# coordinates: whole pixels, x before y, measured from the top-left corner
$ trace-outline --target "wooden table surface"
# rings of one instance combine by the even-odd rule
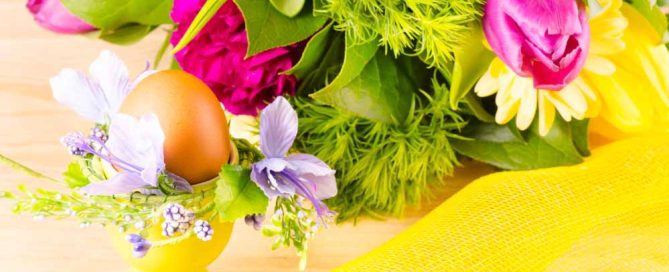
[[[132,72],[139,72],[144,68],[146,61],[152,59],[162,40],[162,34],[157,32],[139,43],[128,47],[117,46],[79,36],[58,35],[39,28],[24,7],[25,1],[13,0],[0,0],[0,153],[8,156],[52,176],[58,176],[65,168],[69,159],[66,151],[57,140],[66,133],[75,130],[86,131],[90,124],[53,100],[47,80],[64,67],[87,70],[90,63],[102,49],[112,49],[126,61]],[[0,271],[127,271],[128,267],[114,251],[104,230],[96,225],[82,230],[76,221],[35,221],[28,215],[15,215],[10,212],[11,204],[0,200]],[[481,170],[459,170],[454,179],[450,179],[440,196],[421,208],[412,208],[404,218],[384,221],[363,220],[356,225],[348,224],[333,226],[322,232],[312,241],[307,271],[325,271],[351,260],[381,244],[408,227],[438,203],[478,175]],[[229,246],[210,268],[211,271],[296,271],[298,260],[292,249],[270,250],[271,241],[241,222],[237,222]],[[26,177],[0,165],[0,190],[14,190],[18,184],[25,184],[30,188],[42,187],[52,189],[61,187]]]

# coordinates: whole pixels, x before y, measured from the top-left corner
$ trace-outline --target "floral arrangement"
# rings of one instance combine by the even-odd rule
[[[215,195],[224,188],[256,183],[248,206],[227,217],[225,200],[202,206],[192,196],[188,183],[164,169],[159,152],[145,152],[148,157],[128,159],[115,155],[118,144],[129,143],[133,150],[160,145],[159,130],[151,114],[136,120],[115,112],[122,94],[103,100],[86,97],[93,103],[83,106],[76,104],[89,94],[74,93],[63,76],[83,78],[70,71],[51,81],[56,99],[97,123],[92,135],[72,134],[64,140],[77,159],[66,175],[66,183],[83,191],[69,196],[39,191],[19,200],[17,210],[66,216],[69,207],[51,204],[56,197],[88,208],[105,203],[118,203],[116,199],[90,193],[107,192],[117,179],[97,184],[79,176],[107,177],[101,161],[123,170],[119,175],[135,183],[112,188],[120,193],[139,190],[140,195],[167,195],[181,206],[165,206],[149,201],[133,208],[131,215],[149,216],[164,212],[165,234],[192,233],[203,239],[211,236],[207,222],[217,214],[229,220],[244,216],[247,223],[261,228],[266,199],[275,199],[275,212],[264,233],[278,236],[277,244],[293,244],[303,253],[314,222],[334,217],[339,222],[365,217],[401,216],[408,205],[417,205],[452,174],[462,161],[477,160],[504,170],[531,169],[578,164],[589,154],[588,135],[609,138],[652,131],[669,122],[669,53],[666,46],[669,6],[665,1],[635,0],[554,0],[538,1],[500,0],[417,0],[395,1],[361,0],[173,0],[113,0],[103,3],[93,0],[46,0],[27,3],[37,22],[51,30],[63,33],[86,33],[112,43],[130,44],[159,29],[167,35],[155,58],[155,67],[167,52],[173,55],[172,68],[181,69],[202,80],[231,114],[231,125],[240,120],[259,133],[259,151],[249,141],[234,140],[239,159],[221,170]],[[152,143],[116,138],[116,131],[142,131]],[[141,238],[141,234],[128,240],[142,250],[157,244]],[[105,90],[106,78],[85,81],[87,87]],[[126,80],[120,93],[127,93],[136,83]],[[103,223],[123,221],[116,217],[105,219]],[[287,155],[291,150],[312,155]],[[102,68],[90,67],[93,77]]]
[[[232,148],[231,155],[218,174],[205,182],[196,183],[172,172],[176,163],[167,159],[169,131],[163,131],[157,114],[150,113],[137,117],[121,111],[129,95],[142,89],[139,83],[154,80],[166,80],[163,71],[148,70],[130,80],[125,64],[112,52],[104,51],[90,66],[90,76],[68,68],[50,80],[54,98],[83,117],[96,123],[89,133],[73,132],[60,139],[73,158],[62,180],[48,177],[3,156],[0,160],[35,177],[64,184],[71,189],[70,194],[40,189],[33,192],[20,186],[20,194],[5,192],[1,196],[16,201],[14,211],[18,213],[29,212],[38,218],[53,217],[58,219],[71,217],[78,218],[83,227],[93,223],[117,227],[120,233],[127,233],[128,246],[137,258],[144,257],[151,249],[178,243],[193,236],[202,241],[210,241],[215,234],[211,221],[232,222],[242,217],[249,225],[276,239],[275,246],[294,246],[300,255],[306,258],[307,240],[330,221],[333,214],[321,200],[335,196],[337,192],[334,170],[315,156],[289,152],[297,134],[297,113],[284,98],[277,98],[260,113],[259,135],[261,142],[259,148],[244,139],[233,139],[226,143]],[[153,241],[146,238],[154,225],[159,225],[163,239]],[[270,223],[263,224],[269,205],[269,200],[273,200]]]

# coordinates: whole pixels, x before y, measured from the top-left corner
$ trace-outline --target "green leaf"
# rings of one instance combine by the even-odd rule
[[[503,126],[495,124],[472,121],[463,131],[463,136],[471,138],[473,140],[465,140],[451,139],[454,148],[458,153],[503,169],[517,170],[542,168],[576,164],[582,162],[582,143],[587,141],[587,129],[583,129],[582,124],[570,124],[557,117],[552,128],[545,137],[539,136],[537,121],[533,123],[529,130],[522,133],[523,137],[519,139],[514,132],[516,124],[510,124]]]
[[[482,28],[479,24],[470,26],[472,31],[466,35],[467,38],[463,39],[464,44],[459,49],[455,51],[455,60],[451,79],[450,100],[450,105],[452,109],[457,109],[459,101],[467,95],[472,89],[480,78],[484,75],[495,56],[494,53],[487,49],[483,44],[484,37]]]
[[[299,14],[292,18],[286,17],[278,11],[266,0],[235,0],[244,17],[249,45],[247,53],[247,57],[252,56],[263,51],[274,48],[289,45],[306,39],[320,29],[325,23],[328,18],[320,16],[313,16],[310,2]]]
[[[238,165],[225,165],[220,172],[215,193],[215,198],[216,208],[220,215],[221,220],[231,222],[239,218],[252,214],[265,213],[269,200],[262,191],[250,178],[250,169],[245,169]]]
[[[315,34],[311,38],[307,43],[300,59],[290,70],[283,72],[283,74],[292,75],[296,76],[299,79],[304,79],[318,66],[331,44],[331,39],[334,35],[331,25],[333,24],[328,24],[328,25]]]
[[[341,69],[345,53],[345,42],[344,33],[339,31],[335,31],[330,24],[314,35],[307,44],[299,61],[292,69],[283,73],[296,76],[300,81],[297,94],[300,96],[305,96],[323,88],[328,84],[328,82],[335,78]]]
[[[129,24],[138,24],[151,26],[155,26],[163,24],[171,24],[172,22],[169,14],[173,5],[173,0],[107,0],[103,1],[97,0],[60,0],[66,8],[78,17],[98,28],[103,30],[116,29]]]
[[[191,42],[195,37],[204,27],[218,11],[221,7],[227,0],[207,0],[194,19],[191,24],[173,50],[172,53],[175,53],[181,50]]]
[[[481,98],[477,97],[475,94],[471,92],[464,96],[463,103],[467,108],[463,111],[469,113],[474,116],[481,121],[490,123],[495,122],[494,116],[487,112],[482,103]]]
[[[88,178],[84,173],[81,164],[80,160],[75,160],[69,164],[67,170],[63,174],[64,180],[69,188],[78,188],[83,187],[89,184],[90,182]]]
[[[323,100],[327,100],[328,93],[335,92],[343,88],[354,79],[359,76],[369,62],[374,58],[378,48],[376,44],[370,42],[365,44],[353,45],[348,44],[349,39],[345,39],[345,51],[343,63],[337,76],[325,87],[312,95],[312,97],[317,99],[321,96]]]
[[[153,31],[157,27],[155,26],[144,25],[138,24],[129,24],[116,29],[106,30],[99,30],[89,34],[98,38],[114,44],[123,45],[129,45],[139,41],[145,37]]]
[[[628,0],[635,9],[643,15],[656,31],[658,35],[657,38],[658,42],[662,41],[663,42],[667,42],[668,31],[667,33],[668,21],[666,15],[662,11],[660,7],[656,5],[656,1],[646,0]]]
[[[588,156],[591,154],[589,148],[589,141],[587,136],[589,127],[589,119],[583,120],[573,120],[569,123],[571,127],[572,131],[574,145],[578,151],[582,156]]]
[[[291,18],[297,15],[301,11],[304,6],[305,2],[305,0],[270,0],[271,4],[280,12],[286,16],[291,17]]]
[[[354,113],[359,116],[386,123],[403,123],[409,113],[412,105],[415,92],[424,87],[426,82],[429,82],[429,73],[425,65],[416,58],[401,56],[397,58],[386,55],[374,42],[357,45],[347,44],[343,65],[339,73],[335,79],[322,89],[310,96],[322,103]]]

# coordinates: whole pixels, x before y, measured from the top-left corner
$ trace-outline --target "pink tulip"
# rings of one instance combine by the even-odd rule
[[[585,62],[589,48],[590,36],[586,10],[580,0],[488,0],[486,5],[483,20],[483,28],[487,39],[491,47],[501,60],[516,73],[521,76],[533,78],[535,88],[542,89],[559,90],[577,77]]]
[[[68,33],[68,34],[89,32],[96,30],[96,28],[72,14],[59,0],[29,0],[26,6],[33,15],[36,21],[43,27],[49,30],[60,33]]]

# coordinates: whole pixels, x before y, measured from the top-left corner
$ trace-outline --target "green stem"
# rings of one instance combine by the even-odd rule
[[[33,177],[40,179],[46,180],[52,182],[61,183],[61,181],[55,179],[38,172],[9,158],[1,154],[0,155],[0,163],[4,164],[9,167],[20,172],[22,172]]]
[[[170,40],[173,32],[175,30],[172,28],[167,30],[166,29],[166,33],[165,38],[163,42],[154,59],[153,66],[154,70],[158,68],[161,61],[170,44]]]

